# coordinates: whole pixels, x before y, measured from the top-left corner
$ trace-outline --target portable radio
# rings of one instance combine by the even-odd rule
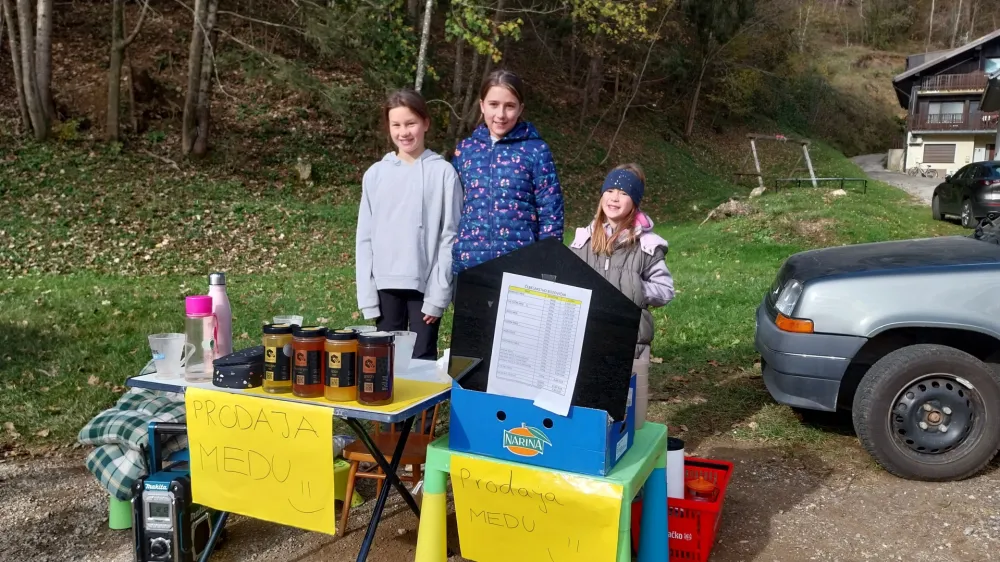
[[[151,422],[149,426],[150,452],[150,470],[149,475],[134,482],[132,503],[134,538],[134,553],[136,562],[198,562],[210,539],[213,523],[218,519],[219,513],[192,502],[191,483],[188,460],[183,459],[165,467],[161,454],[161,434],[185,434],[186,426],[182,424]]]

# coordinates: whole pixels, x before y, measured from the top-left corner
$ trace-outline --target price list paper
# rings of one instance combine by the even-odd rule
[[[509,273],[504,273],[503,277],[493,344],[487,389],[491,393],[532,400],[536,406],[564,416],[568,414],[577,379],[592,290]]]

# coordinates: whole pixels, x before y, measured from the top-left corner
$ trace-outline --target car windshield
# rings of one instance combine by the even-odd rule
[[[980,177],[987,178],[1000,178],[1000,164],[985,164],[981,166],[983,171]]]

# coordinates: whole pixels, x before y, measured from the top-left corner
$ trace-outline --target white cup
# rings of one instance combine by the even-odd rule
[[[186,335],[182,333],[161,333],[147,336],[153,357],[152,362],[155,366],[155,376],[162,379],[171,378],[178,378],[183,375],[187,360],[196,349],[194,345],[186,342]]]
[[[416,332],[408,331],[393,331],[395,348],[394,353],[394,373],[397,375],[406,374],[411,360],[417,335]]]
[[[278,315],[273,317],[273,322],[276,324],[283,324],[303,326],[302,325],[304,318],[300,315]]]

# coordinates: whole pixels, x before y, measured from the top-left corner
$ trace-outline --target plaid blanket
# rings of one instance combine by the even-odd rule
[[[148,473],[147,451],[149,446],[148,425],[151,421],[183,423],[185,419],[184,394],[152,391],[144,389],[129,389],[114,406],[100,413],[79,431],[78,442],[98,447],[85,458],[85,465],[103,487],[113,496],[121,500],[130,500],[132,496],[131,486],[139,478]],[[185,436],[171,436],[164,440],[161,453],[165,456],[186,448],[187,441]]]

